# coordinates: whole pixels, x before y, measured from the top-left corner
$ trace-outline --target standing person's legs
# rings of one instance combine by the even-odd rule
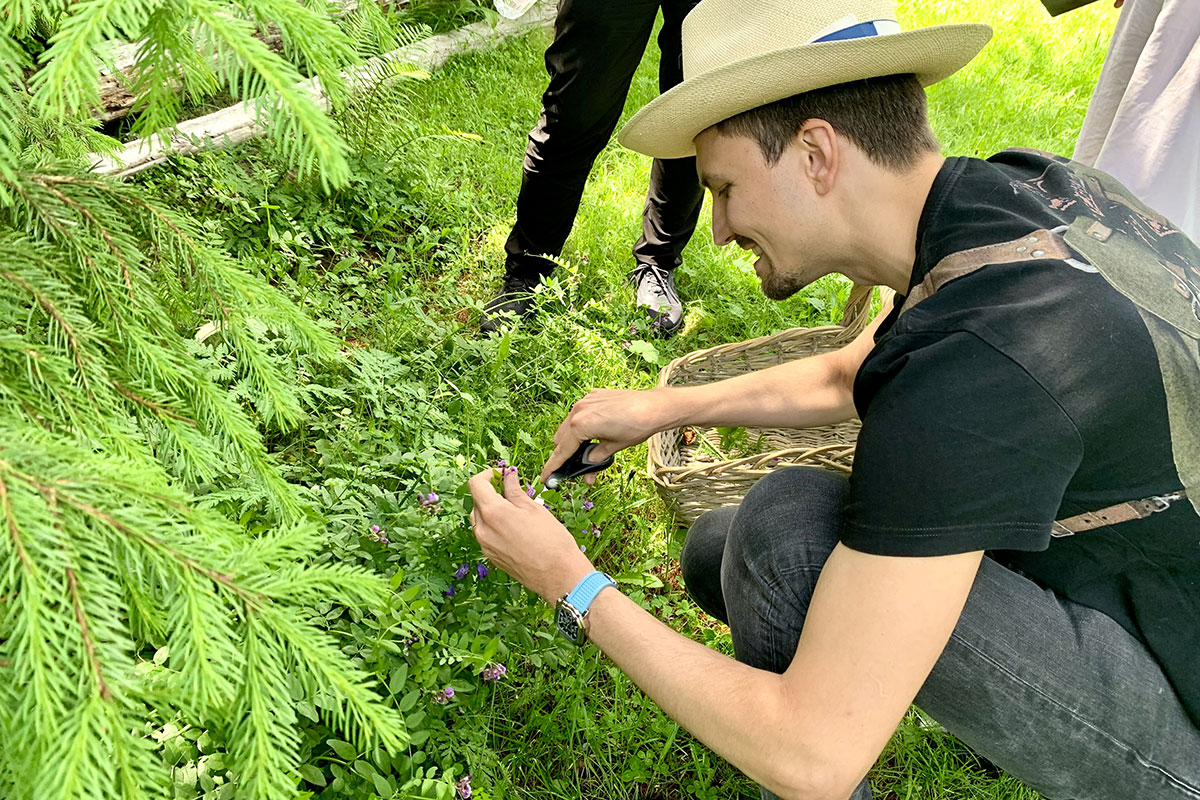
[[[658,0],[560,0],[553,41],[544,57],[551,82],[543,96],[543,113],[528,139],[521,189],[517,201],[517,221],[506,243],[506,275],[535,279],[552,271],[553,263],[540,255],[558,256],[572,227],[592,163],[610,139],[621,114],[632,77],[644,53],[658,10]]]
[[[698,181],[694,158],[655,159],[652,165],[650,183],[643,215],[643,234],[634,247],[635,265],[629,276],[635,286],[636,305],[648,309],[662,333],[669,336],[683,326],[683,307],[675,286],[672,271],[682,263],[682,251],[695,229],[702,205],[703,191]],[[661,55],[659,74],[659,91],[664,93],[683,79],[681,32],[683,18],[696,4],[697,0],[663,0],[664,23],[659,36]]]
[[[1104,614],[1070,602],[985,557],[957,627],[915,702],[979,753],[1054,800],[1200,800],[1200,731],[1192,724],[1156,662],[1141,643]],[[838,519],[847,484],[841,477],[816,470],[786,468],[758,482],[736,511],[720,510],[700,518],[690,531],[680,560],[690,592],[707,606],[724,607],[739,660],[781,673],[790,663],[820,568],[837,542]],[[871,797],[864,781],[853,800]]]
[[[670,271],[682,263],[682,251],[694,232],[702,206],[703,194],[696,172],[695,157],[677,159],[655,159],[652,165],[649,189],[643,216],[643,234],[634,247],[634,257],[639,264],[651,264]],[[659,91],[665,92],[681,82],[683,78],[681,32],[682,20],[699,0],[665,0],[662,5],[664,22],[658,38],[661,55],[659,70]]]

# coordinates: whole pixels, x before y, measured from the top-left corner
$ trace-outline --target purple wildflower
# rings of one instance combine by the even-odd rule
[[[433,492],[426,494],[417,493],[421,508],[428,508],[439,502],[439,496]]]
[[[379,534],[381,530],[380,525],[370,525],[370,532],[373,534]]]
[[[586,552],[586,546],[584,545],[580,545],[579,548],[581,552]]]
[[[492,466],[496,468],[505,469],[508,465],[505,459],[498,459],[492,462]]]
[[[495,664],[487,667],[482,671],[481,676],[484,681],[496,681],[503,677],[506,673],[506,667],[502,664]]]
[[[534,486],[530,485],[526,488],[526,494],[531,498],[536,497],[536,492]]]
[[[454,698],[455,692],[452,686],[447,686],[443,689],[442,694],[447,700]]]
[[[446,589],[443,593],[444,596],[448,598],[452,597],[456,594],[455,589],[451,586]]]
[[[550,505],[547,503],[543,503],[543,506],[548,510],[552,510]]]
[[[482,579],[487,577],[489,573],[488,568],[482,563],[478,563],[476,566],[476,571],[479,578]]]
[[[381,537],[377,540],[382,544],[389,544],[390,540],[386,537]]]
[[[594,508],[594,504],[590,501],[585,501],[582,507],[584,511],[589,511]]]
[[[472,795],[472,789],[470,784],[471,778],[470,774],[465,774],[456,784],[456,789],[458,796],[461,800],[468,800]]]
[[[469,571],[469,565],[463,562],[454,574],[455,579],[460,579],[465,578]]]

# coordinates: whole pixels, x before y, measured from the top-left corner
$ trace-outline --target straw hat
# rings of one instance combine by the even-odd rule
[[[956,24],[901,31],[890,0],[702,0],[684,20],[682,28],[684,81],[648,104],[627,123],[618,138],[625,147],[662,159],[694,155],[693,139],[708,127],[743,112],[800,93],[845,82],[897,74],[913,73],[924,87],[941,80],[965,66],[991,38],[991,28],[983,24]]]

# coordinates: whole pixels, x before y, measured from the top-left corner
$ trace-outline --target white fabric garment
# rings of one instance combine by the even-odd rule
[[[1195,241],[1200,241],[1200,0],[1125,0],[1096,89],[1089,107],[1074,155],[1075,160],[1092,165],[1116,177],[1146,203],[1165,216]]]

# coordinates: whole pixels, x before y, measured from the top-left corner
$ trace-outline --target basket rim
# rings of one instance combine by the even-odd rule
[[[737,471],[739,475],[747,476],[754,475],[761,477],[769,474],[775,468],[761,466],[764,461],[768,461],[802,455],[806,458],[813,458],[824,461],[831,467],[844,471],[850,471],[844,466],[820,457],[831,452],[841,451],[843,455],[855,449],[855,445],[839,442],[815,447],[786,448],[734,459],[706,463],[694,466],[672,466],[656,461],[652,455],[648,455],[648,467],[649,477],[655,482],[673,488],[700,473],[710,472],[716,469]],[[675,481],[669,481],[667,477],[673,477]]]
[[[772,334],[738,342],[721,344],[693,351],[677,357],[660,370],[656,384],[660,388],[672,386],[669,382],[674,373],[684,364],[710,360],[712,356],[725,352],[738,351],[748,352],[766,347],[780,341],[812,338],[829,333],[834,335],[828,343],[834,349],[853,340],[859,334],[846,335],[850,330],[839,325],[828,325],[811,328],[792,328]]]

